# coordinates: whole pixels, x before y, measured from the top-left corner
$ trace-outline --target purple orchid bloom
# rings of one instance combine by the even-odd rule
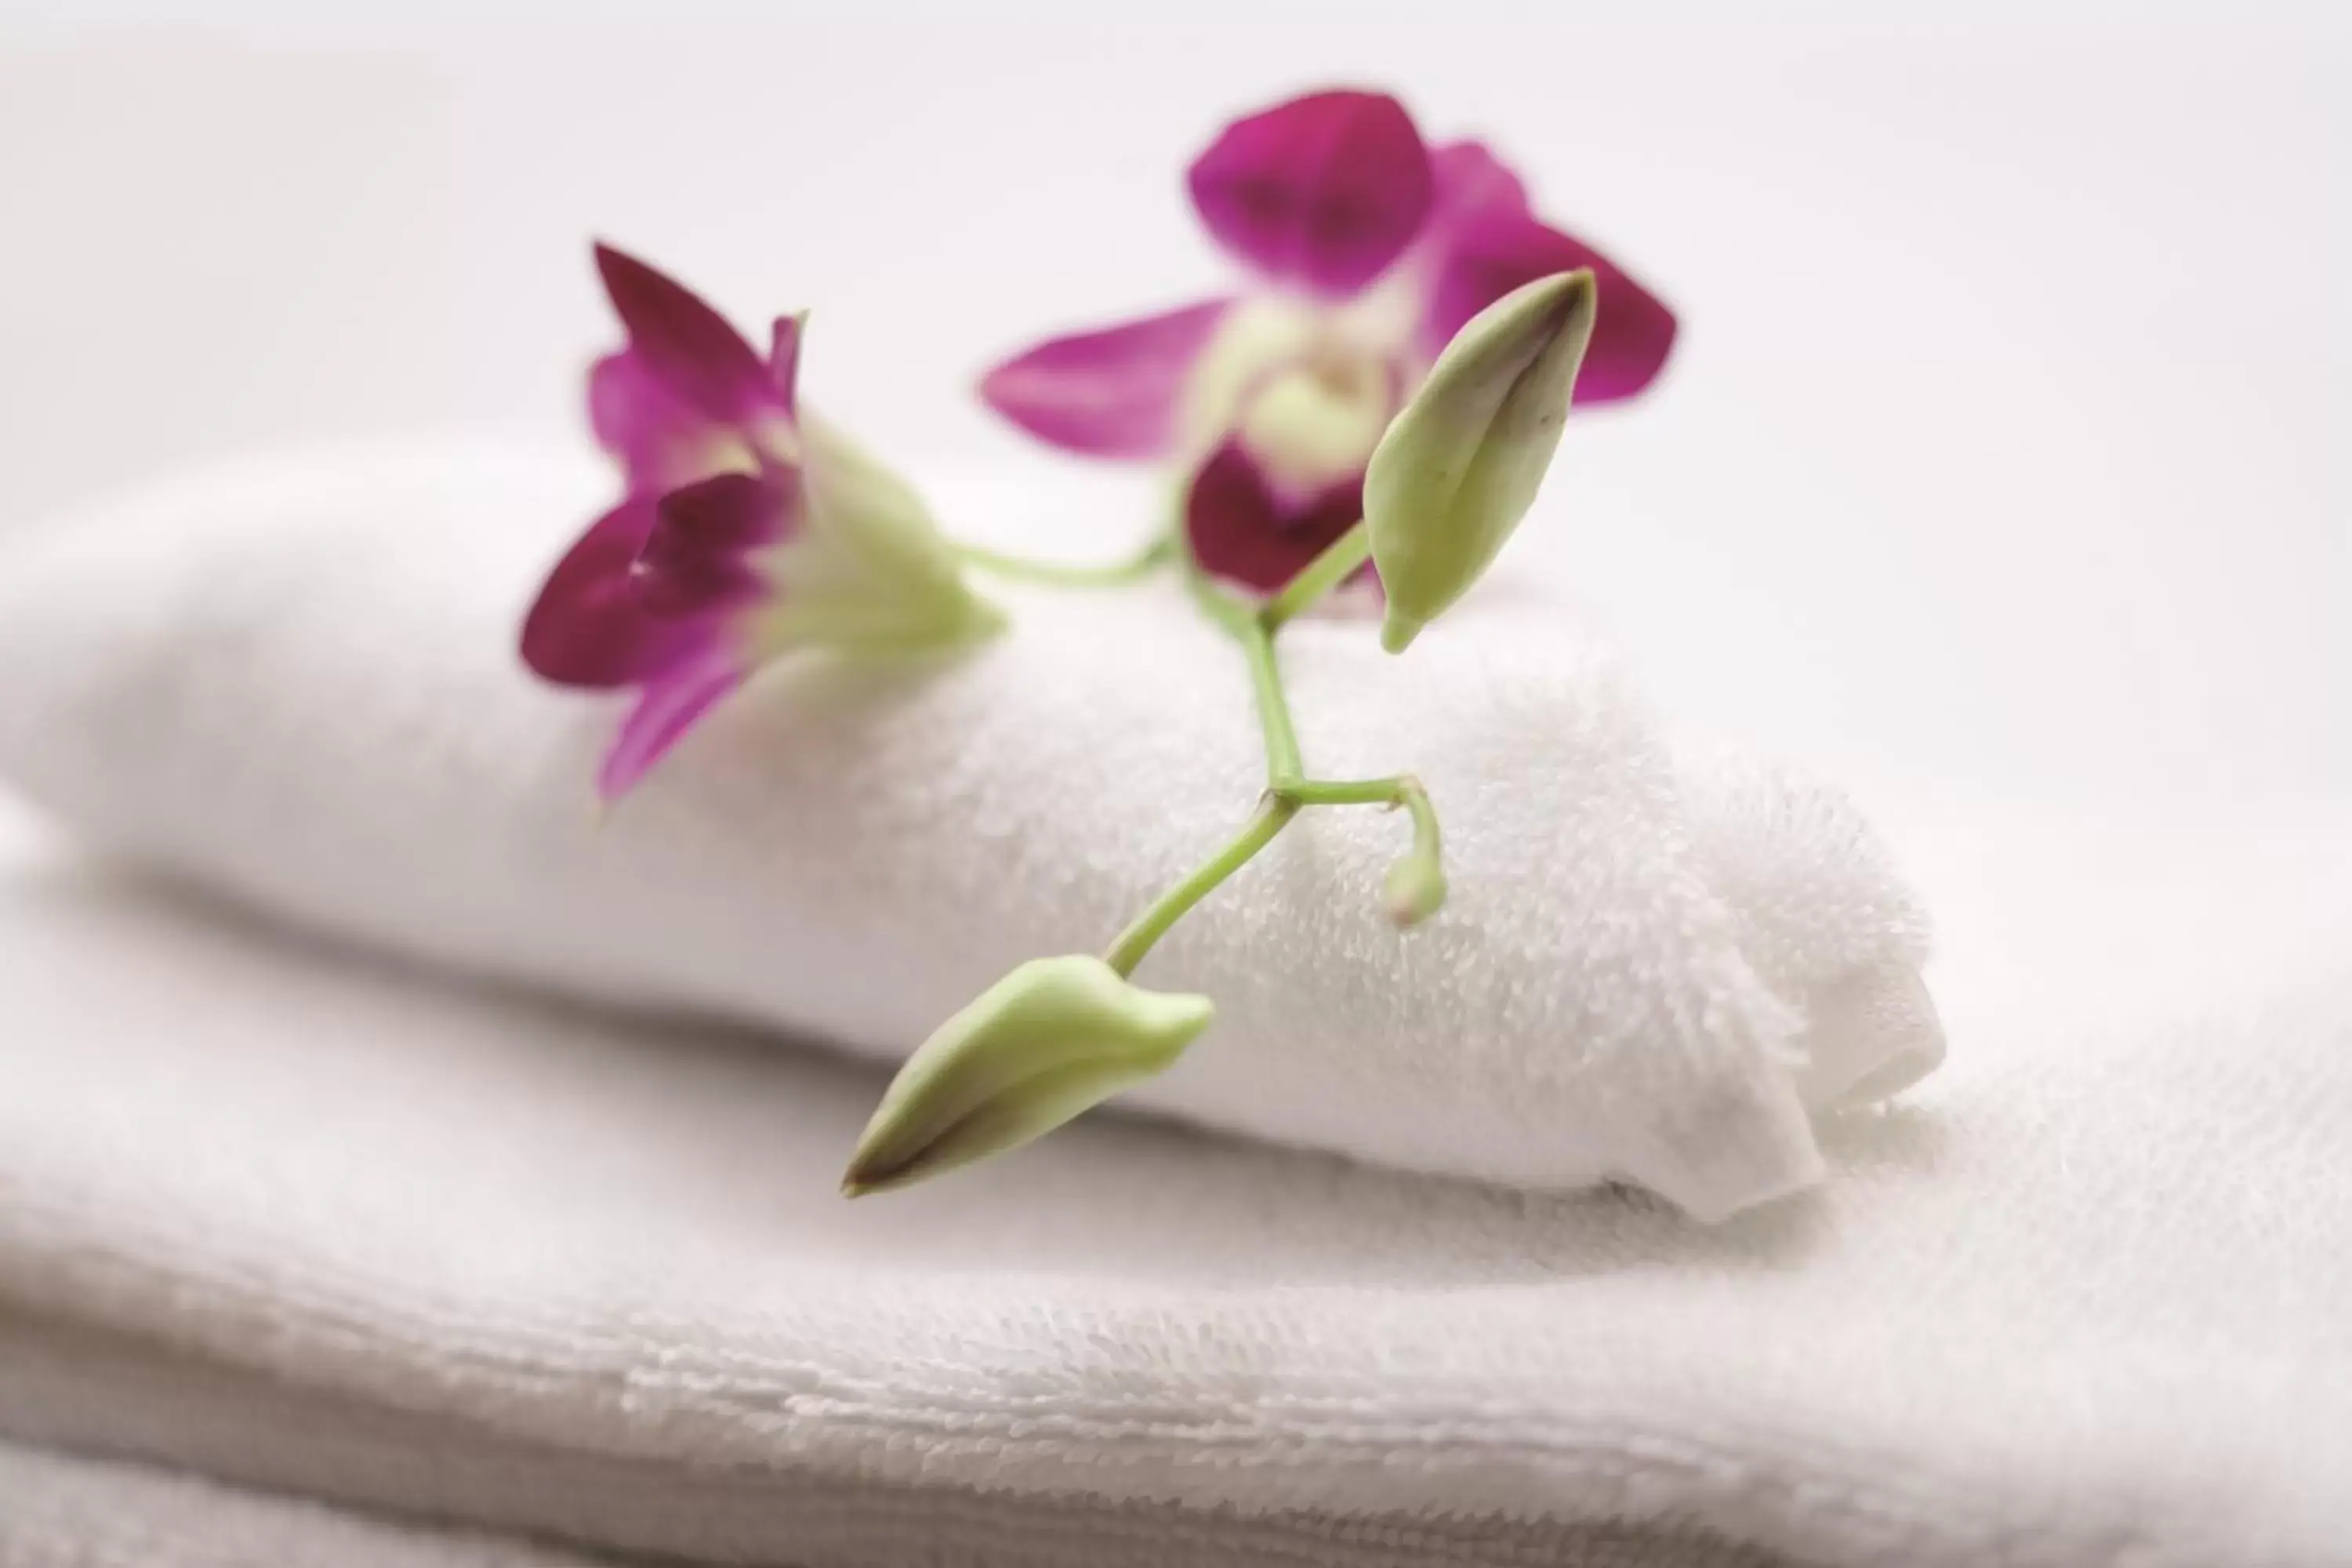
[[[779,318],[764,357],[697,295],[646,264],[601,244],[594,254],[604,289],[627,333],[626,347],[596,362],[589,381],[590,419],[599,441],[621,461],[626,495],[593,524],[556,565],[524,621],[521,655],[533,672],[558,685],[636,693],[597,781],[608,801],[632,788],[696,721],[762,665],[801,647],[885,652],[947,646],[992,630],[998,618],[965,587],[957,558],[905,485],[797,405],[801,318]]]
[[[1263,592],[1276,589],[1360,518],[1364,466],[1381,436],[1455,331],[1485,307],[1536,278],[1589,268],[1598,282],[1599,314],[1577,386],[1578,407],[1633,397],[1659,374],[1676,336],[1674,314],[1603,255],[1534,216],[1522,182],[1479,142],[1427,146],[1402,103],[1386,94],[1331,89],[1297,98],[1230,124],[1189,171],[1192,202],[1213,238],[1256,275],[1256,289],[1121,325],[1049,340],[1001,364],[982,380],[983,399],[1036,437],[1081,455],[1176,462],[1187,472],[1182,519],[1193,557],[1206,572]]]

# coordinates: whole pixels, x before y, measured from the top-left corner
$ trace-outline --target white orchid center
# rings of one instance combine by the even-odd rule
[[[1236,306],[1196,365],[1186,401],[1184,447],[1196,459],[1235,433],[1276,486],[1299,495],[1312,494],[1360,473],[1404,394],[1404,373],[1391,342],[1357,315],[1288,298],[1261,297]]]

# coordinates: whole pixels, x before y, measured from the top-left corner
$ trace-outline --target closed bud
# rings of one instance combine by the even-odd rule
[[[1073,954],[1025,962],[942,1025],[903,1066],[865,1129],[842,1183],[847,1195],[905,1185],[1030,1142],[1134,1083],[1164,1070],[1210,1023],[1214,1008],[1205,996],[1156,993],[1134,985],[1098,957]]]
[[[1446,345],[1421,387],[1391,422],[1369,462],[1364,489],[1364,511],[1372,553],[1388,599],[1381,642],[1390,653],[1402,652],[1425,625],[1450,607],[1485,573],[1532,503],[1554,454],[1592,327],[1597,305],[1593,274],[1583,269],[1548,276],[1519,288],[1473,317]]]
[[[1448,890],[1441,864],[1433,857],[1416,851],[1393,861],[1383,880],[1383,904],[1391,920],[1401,928],[1414,927],[1433,916],[1444,903]]]

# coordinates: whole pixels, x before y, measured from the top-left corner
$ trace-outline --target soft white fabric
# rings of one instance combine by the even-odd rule
[[[422,1529],[352,1516],[315,1502],[266,1496],[141,1467],[0,1444],[0,1568],[592,1568],[591,1560],[573,1553],[462,1532]]]
[[[720,713],[599,828],[588,784],[616,706],[534,684],[512,653],[521,607],[609,479],[568,462],[427,447],[247,469],[60,531],[65,545],[0,577],[0,770],[87,831],[319,929],[591,998],[769,1022],[891,1059],[1021,959],[1101,948],[1125,921],[1236,831],[1264,773],[1239,657],[1165,584],[1124,593],[1025,595],[1014,635],[945,664],[782,669]],[[1870,832],[1838,793],[1710,750],[1680,764],[1621,673],[1563,610],[1512,598],[1507,584],[1393,660],[1362,623],[1302,625],[1284,646],[1307,761],[1327,778],[1418,773],[1443,811],[1453,900],[1435,922],[1401,936],[1379,910],[1381,871],[1404,847],[1403,821],[1363,809],[1316,811],[1167,939],[1138,978],[1214,997],[1213,1031],[1134,1102],[1204,1124],[1400,1166],[1546,1189],[1628,1177],[1711,1219],[1808,1184],[1822,1170],[1807,1111],[1902,1089],[1942,1059],[1942,1036],[1920,979],[1925,921]]]
[[[1024,1153],[886,1203],[843,1204],[829,1182],[874,1093],[869,1074],[747,1038],[623,1022],[499,993],[466,994],[49,857],[0,876],[0,1426],[35,1442],[138,1456],[245,1484],[651,1554],[823,1568],[905,1564],[1598,1563],[1618,1568],[1748,1568],[1774,1558],[1846,1568],[2242,1568],[2352,1563],[2352,814],[2340,805],[2188,823],[1890,802],[1889,814],[1943,920],[1942,1000],[1969,1048],[1897,1110],[1842,1121],[1826,1134],[1835,1173],[1818,1192],[1705,1229],[1636,1194],[1512,1194],[1097,1117]]]
[[[422,973],[249,921],[205,899],[91,868],[0,822],[0,1433],[434,1525],[564,1540],[584,1551],[795,1567],[1597,1563],[1601,1568],[2259,1568],[2352,1563],[2352,811],[2338,801],[2209,817],[2000,808],[1886,790],[1876,802],[1940,915],[1939,1002],[1967,1049],[1897,1109],[1838,1118],[1821,1133],[1833,1178],[1816,1191],[1706,1229],[1636,1194],[1525,1194],[1095,1117],[1034,1149],[883,1202],[845,1205],[830,1184],[877,1089],[873,1075],[746,1034],[612,1015]],[[0,750],[59,810],[268,908],[345,935],[380,929],[409,956],[769,1018],[761,908],[737,860],[830,865],[845,919],[876,921],[845,862],[775,815],[764,837],[706,843],[684,834],[690,804],[740,833],[748,718],[593,839],[534,825],[583,773],[602,725],[515,698],[493,734],[441,711],[431,683],[476,657],[430,635],[389,647],[374,596],[406,603],[400,547],[355,557],[345,589],[289,599],[320,576],[313,548],[282,529],[209,586],[174,574],[170,544],[99,522],[74,553],[116,574],[106,594],[58,596],[59,574],[0,588]],[[1820,847],[1856,829],[1832,798],[1712,754],[1687,759],[1672,798],[1741,957],[1770,987],[1812,989],[1852,926],[1911,941],[1906,899],[1875,918],[1846,876],[1876,863]],[[136,1474],[0,1453],[0,1551],[26,1539],[105,1563],[113,1520],[173,1517],[195,1542],[300,1528],[301,1561],[375,1568],[383,1527]],[[957,794],[1005,762],[941,757],[941,799],[984,805],[1009,878],[1063,877],[1075,926],[1095,931],[1129,872],[1023,857],[1042,828],[997,797]],[[1397,826],[1332,819],[1265,873],[1328,889],[1318,937],[1348,934]],[[546,946],[609,916],[628,878],[666,915],[689,917],[698,878],[737,889],[692,942]],[[338,672],[406,659],[425,683],[391,707],[346,713],[288,694],[319,690]],[[1337,772],[1350,694],[1299,660],[1308,743]],[[996,908],[974,887],[917,930],[976,965]],[[318,661],[319,686],[260,678],[283,627]],[[816,931],[777,961],[809,980],[823,960],[872,950]],[[1255,760],[1236,684],[1234,735],[1202,740],[1245,777]],[[496,889],[541,876],[588,902],[514,905]],[[530,778],[533,804],[478,821],[467,803]],[[1171,980],[1262,926],[1164,956]],[[330,907],[335,889],[375,888],[390,913]],[[793,718],[825,734],[871,699]],[[103,759],[137,759],[143,777],[110,777]]]

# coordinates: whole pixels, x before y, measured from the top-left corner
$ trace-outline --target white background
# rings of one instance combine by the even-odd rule
[[[1685,336],[1669,377],[1645,404],[1577,426],[1522,557],[1559,573],[1635,647],[1666,705],[1797,754],[2032,798],[2219,797],[2252,813],[2352,779],[2352,6],[1826,5],[335,5],[217,0],[197,8],[78,0],[0,1],[0,531],[55,526],[61,509],[205,457],[326,434],[447,426],[571,436],[584,361],[612,336],[593,288],[585,241],[606,235],[680,272],[746,321],[814,306],[809,394],[921,478],[998,468],[1055,487],[1065,469],[994,428],[968,395],[976,371],[1043,331],[1202,296],[1227,279],[1182,204],[1178,171],[1223,119],[1300,86],[1342,80],[1393,86],[1433,133],[1484,132],[1523,166],[1549,216],[1611,247],[1681,310]],[[1141,517],[1108,487],[1105,537],[1130,537]]]

